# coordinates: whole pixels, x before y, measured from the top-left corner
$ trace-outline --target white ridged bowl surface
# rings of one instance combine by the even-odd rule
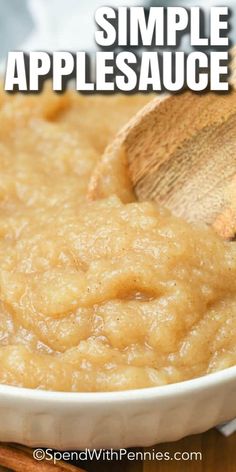
[[[68,450],[91,448],[122,448],[136,446],[149,446],[161,442],[177,440],[183,436],[202,432],[222,422],[236,417],[236,366],[226,370],[188,381],[165,386],[146,389],[106,393],[69,393],[51,392],[0,385],[0,441],[15,442],[31,446],[37,446]]]

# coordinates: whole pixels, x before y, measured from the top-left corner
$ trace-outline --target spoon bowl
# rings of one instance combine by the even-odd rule
[[[151,200],[167,207],[176,215],[184,218],[192,223],[201,222],[214,226],[217,232],[225,239],[234,239],[236,232],[236,91],[233,87],[229,93],[220,94],[210,92],[203,94],[197,94],[188,91],[177,95],[157,97],[140,111],[117,136],[107,149],[91,180],[89,191],[89,198],[103,198],[115,192],[124,202],[132,201],[136,197],[139,201]]]

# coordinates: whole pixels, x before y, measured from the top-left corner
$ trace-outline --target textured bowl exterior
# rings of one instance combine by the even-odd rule
[[[202,432],[222,422],[236,417],[236,366],[224,371],[189,381],[161,387],[123,392],[99,393],[64,393],[25,389],[0,385],[0,441],[15,442],[34,447],[38,446],[66,450],[72,450],[90,448],[122,448],[138,446],[150,446],[161,442],[177,440],[186,435]]]

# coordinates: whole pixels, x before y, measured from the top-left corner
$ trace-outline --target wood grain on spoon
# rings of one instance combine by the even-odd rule
[[[207,93],[203,94],[196,94],[189,92],[155,99],[137,114],[119,134],[107,149],[91,180],[89,192],[90,198],[101,198],[115,192],[124,202],[133,201],[134,195],[140,200],[152,200],[168,207],[175,214],[193,222],[198,221],[213,225],[218,233],[226,239],[232,239],[236,232],[236,197],[235,193],[236,171],[236,92],[234,88],[230,93],[224,94]]]

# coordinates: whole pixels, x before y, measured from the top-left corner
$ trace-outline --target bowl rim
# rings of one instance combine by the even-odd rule
[[[167,399],[197,392],[233,381],[236,383],[236,365],[225,369],[199,377],[184,381],[165,385],[136,389],[102,392],[75,392],[53,391],[20,387],[2,384],[0,384],[0,402],[2,395],[7,396],[11,399],[26,400],[40,402],[60,403],[69,402],[70,406],[74,404],[88,404],[119,403],[121,402],[160,399]]]

